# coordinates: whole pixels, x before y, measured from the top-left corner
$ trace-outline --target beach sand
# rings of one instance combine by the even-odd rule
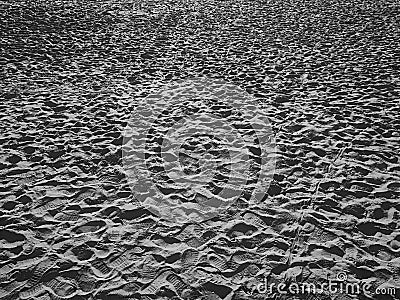
[[[0,131],[0,299],[338,299],[399,299],[400,276],[399,53],[399,5],[397,1],[287,1],[279,0],[257,1],[210,0],[198,1],[80,1],[1,1],[0,6],[0,48],[1,74]],[[141,100],[170,81],[203,76],[220,78],[233,83],[254,97],[263,106],[274,133],[277,153],[274,177],[263,200],[251,208],[233,207],[209,220],[180,224],[153,216],[134,195],[122,164],[122,133]],[[356,295],[341,293],[310,295],[306,293],[282,294],[275,289],[268,295],[256,288],[266,281],[276,284],[324,283],[330,278],[342,280],[369,287],[369,293]],[[397,294],[378,295],[376,289],[388,293],[397,286]]]

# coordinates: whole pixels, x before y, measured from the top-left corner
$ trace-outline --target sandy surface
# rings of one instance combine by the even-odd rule
[[[151,1],[137,2],[98,1],[0,1],[0,22],[1,99],[0,108],[0,299],[354,299],[399,299],[399,295],[348,295],[337,293],[330,295],[284,295],[276,292],[267,296],[254,288],[266,278],[273,283],[323,282],[344,273],[347,281],[376,288],[400,287],[400,274],[399,57],[399,3],[395,1],[211,1]],[[253,208],[235,207],[208,221],[177,225],[151,215],[134,196],[124,173],[121,158],[122,133],[138,101],[167,82],[197,76],[222,78],[239,86],[255,97],[265,108],[276,137],[277,157],[274,179],[262,203]]]

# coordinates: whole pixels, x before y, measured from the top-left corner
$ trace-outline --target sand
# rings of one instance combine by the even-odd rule
[[[280,0],[258,1],[89,1],[0,1],[1,78],[0,127],[0,299],[351,299],[399,299],[400,274],[399,55],[399,5],[397,1],[284,1]],[[276,162],[273,178],[261,201],[252,206],[237,204],[209,219],[181,224],[152,214],[135,195],[122,161],[123,132],[141,101],[170,82],[196,77],[219,78],[236,85],[256,99],[269,119],[276,143]],[[324,293],[320,295],[264,293],[257,289],[260,283],[322,283],[330,279],[340,279],[370,288],[368,294]],[[393,295],[377,295],[376,288],[388,292],[390,287],[398,288]]]

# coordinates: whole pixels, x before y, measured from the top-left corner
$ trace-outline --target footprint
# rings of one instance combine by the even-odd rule
[[[80,225],[74,228],[73,231],[77,233],[85,233],[96,232],[106,227],[106,223],[103,221],[99,220],[97,221],[92,221],[88,222],[83,225]]]

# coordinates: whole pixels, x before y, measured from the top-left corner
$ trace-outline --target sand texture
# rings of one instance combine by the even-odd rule
[[[194,299],[292,299],[400,299],[400,128],[399,81],[400,52],[399,25],[400,5],[398,1],[380,0],[265,0],[90,1],[5,1],[0,4],[0,299]],[[256,206],[238,201],[210,219],[181,223],[157,216],[143,206],[129,180],[122,158],[123,132],[141,101],[170,82],[201,77],[218,78],[232,83],[254,98],[268,117],[276,146],[276,163],[269,187]],[[394,295],[330,293],[317,294],[264,294],[256,289],[267,278],[270,283],[323,282],[344,273],[349,282],[370,286],[371,290],[397,287]],[[197,174],[196,161],[190,161],[189,146],[183,146],[181,161],[189,174]],[[162,133],[164,118],[175,116],[172,110],[164,112],[155,127]],[[203,136],[197,140],[218,149],[218,142]],[[159,163],[155,157],[151,167],[157,170]],[[223,160],[226,152],[220,151],[217,158]],[[224,168],[217,175],[224,181]],[[180,91],[171,89],[171,99]]]

